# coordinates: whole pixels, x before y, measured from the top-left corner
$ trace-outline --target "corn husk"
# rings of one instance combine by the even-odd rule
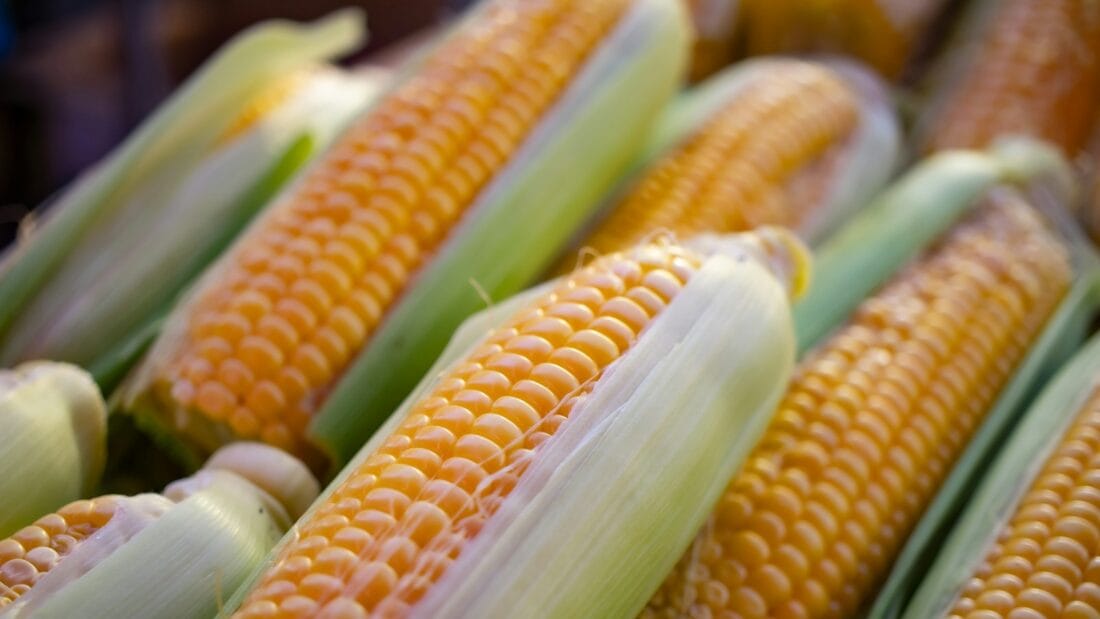
[[[107,411],[97,387],[88,374],[76,367],[64,363],[34,362],[22,365],[12,370],[0,370],[0,426],[3,430],[4,444],[0,451],[0,507],[0,539],[42,515],[90,493],[99,481],[105,463]]]
[[[111,155],[52,201],[44,221],[10,251],[0,267],[0,365],[41,357],[67,361],[88,368],[104,388],[109,388],[156,332],[156,324],[185,285],[220,252],[288,179],[329,141],[355,111],[364,106],[382,78],[378,74],[354,75],[323,65],[323,59],[352,50],[362,38],[361,18],[353,12],[336,15],[310,27],[279,22],[257,26],[229,44]],[[234,124],[254,98],[282,85],[283,80],[294,80],[287,96],[258,120],[239,130]]]
[[[124,498],[121,507],[102,529],[82,542],[15,602],[0,610],[0,618],[13,619],[21,617],[103,617],[202,618],[214,616],[228,597],[317,494],[319,486],[305,467],[290,456],[266,445],[239,443],[216,453],[205,468],[192,477],[170,485],[163,495],[147,494]]]

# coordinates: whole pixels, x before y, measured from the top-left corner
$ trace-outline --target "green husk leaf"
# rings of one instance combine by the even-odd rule
[[[822,245],[815,254],[815,279],[808,292],[795,306],[794,313],[800,352],[808,351],[844,320],[857,305],[956,221],[973,205],[979,196],[1001,178],[1002,170],[997,160],[985,154],[970,152],[950,152],[931,157],[908,172]]]
[[[773,262],[760,255],[750,241],[748,245],[728,244],[708,260],[658,318],[642,334],[632,349],[607,370],[584,402],[571,411],[570,422],[550,441],[473,545],[462,552],[469,564],[454,564],[413,612],[414,616],[627,616],[640,610],[721,493],[726,478],[734,472],[764,429],[768,412],[782,394],[794,364],[794,341],[785,286],[775,273],[802,282],[805,255],[790,247],[797,272],[785,272],[786,262]],[[549,282],[469,319],[412,393],[330,485],[303,519],[308,519],[341,484],[387,439],[415,404],[494,327],[555,285]],[[260,569],[226,606],[235,610],[261,573]],[[499,591],[501,595],[484,596],[486,590]],[[509,583],[488,582],[497,577]]]
[[[685,63],[688,29],[681,5],[671,0],[641,0],[627,13],[507,165],[485,189],[429,265],[420,271],[364,350],[348,370],[310,426],[311,437],[337,464],[347,461],[399,403],[441,350],[462,319],[484,307],[482,292],[493,298],[505,298],[538,277],[632,160],[650,123],[674,90]]]
[[[0,426],[3,430],[5,444],[0,453],[0,502],[0,539],[67,503],[86,495],[97,484],[105,462],[106,436],[106,407],[94,382],[83,370],[67,364],[47,362],[26,363],[14,370],[0,371]]]
[[[1039,472],[1088,398],[1096,391],[1100,377],[1100,337],[1095,337],[1058,373],[1029,408],[1007,441],[949,534],[911,601],[904,608],[904,617],[916,619],[944,615],[973,571],[984,558],[994,538],[1000,531]]]
[[[302,164],[303,137],[312,134],[317,142],[366,98],[354,96],[357,86],[347,83],[348,96],[336,100],[327,115],[308,110],[259,125],[223,147],[217,143],[228,124],[258,90],[289,72],[351,49],[361,39],[361,18],[356,12],[342,13],[307,27],[283,22],[258,26],[227,47],[105,161],[84,176],[50,205],[45,223],[7,255],[0,269],[0,304],[0,364],[39,356],[67,360],[86,365],[98,362],[98,354],[139,329],[218,251],[262,204],[261,194],[270,194],[289,177],[288,163]],[[216,234],[209,234],[213,218],[223,225]]]

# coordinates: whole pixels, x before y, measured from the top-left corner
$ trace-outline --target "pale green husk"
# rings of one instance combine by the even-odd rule
[[[566,425],[547,443],[493,518],[413,612],[413,616],[529,617],[626,616],[638,612],[686,545],[765,426],[769,412],[783,392],[793,366],[794,344],[786,287],[775,275],[778,270],[795,282],[805,280],[806,254],[787,232],[789,256],[764,257],[752,242],[727,241],[719,254],[710,257],[659,317],[648,326],[632,349],[609,368],[583,403],[574,408]],[[420,398],[430,391],[449,367],[458,362],[492,329],[555,284],[550,282],[469,319],[412,394],[324,492],[329,495],[383,443]],[[226,608],[232,611],[249,592],[245,585]]]
[[[794,311],[800,351],[809,350],[844,320],[857,305],[975,205],[985,191],[999,182],[1019,184],[1047,181],[1056,192],[1064,193],[1068,164],[1048,147],[1034,141],[1020,140],[1001,145],[988,151],[956,151],[937,154],[921,162],[883,192],[815,252],[815,280],[807,295],[796,304]]]
[[[428,368],[462,320],[485,306],[482,292],[494,299],[504,299],[538,278],[634,158],[651,123],[673,93],[686,63],[688,28],[683,8],[676,0],[640,0],[634,3],[506,166],[488,184],[429,265],[419,273],[315,417],[310,428],[311,438],[338,463],[345,462],[391,413]]]
[[[4,258],[0,274],[0,365],[38,357],[64,360],[91,368],[105,387],[133,355],[133,334],[145,334],[148,323],[166,310],[180,289],[218,253],[289,177],[367,101],[371,83],[330,70],[315,72],[298,92],[259,123],[224,145],[218,140],[256,93],[291,71],[317,66],[322,59],[351,50],[362,38],[361,20],[356,13],[343,13],[308,27],[283,22],[261,25],[244,34],[213,59],[116,151],[52,202],[45,221]]]
[[[1009,439],[1001,448],[1000,453],[943,544],[931,567],[902,616],[908,619],[942,616],[949,610],[975,569],[985,557],[992,543],[1014,511],[1022,495],[1027,491],[1087,399],[1093,395],[1100,384],[1100,336],[1094,338],[1064,367],[1029,408]]]
[[[66,618],[75,617],[207,618],[218,614],[223,602],[262,559],[316,494],[318,486],[302,463],[270,446],[239,443],[215,454],[208,466],[192,477],[170,485],[165,494],[129,496],[105,527],[83,542],[23,596],[0,612],[5,619],[24,617]],[[290,489],[270,494],[260,487],[281,477],[291,480]],[[263,470],[248,465],[251,457],[264,462]]]
[[[87,373],[69,364],[46,362],[32,362],[11,370],[0,371],[0,433],[4,437],[0,450],[0,540],[39,517],[91,492],[98,482],[104,466],[106,445],[106,407],[95,384]]]

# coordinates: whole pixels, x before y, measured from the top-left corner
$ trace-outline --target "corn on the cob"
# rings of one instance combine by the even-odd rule
[[[925,150],[983,147],[1005,134],[1027,134],[1059,146],[1068,157],[1075,157],[1089,138],[1089,129],[1100,106],[1100,5],[1090,0],[1052,0],[1040,2],[1011,0],[977,3],[957,46],[949,47],[943,59],[943,77],[922,120],[919,140]]]
[[[793,342],[780,279],[796,287],[805,277],[805,250],[785,231],[761,230],[710,258],[666,244],[610,255],[531,296],[512,317],[471,348],[409,400],[298,525],[297,536],[286,541],[261,579],[243,591],[238,617],[331,613],[346,616],[617,616],[638,607],[672,558],[668,552],[684,544],[721,486],[711,473],[733,468],[756,433],[760,413],[775,403],[793,358]],[[582,546],[590,560],[574,562]]]
[[[648,168],[581,244],[599,254],[622,250],[662,230],[684,238],[703,232],[720,234],[748,230],[761,225],[785,225],[812,240],[819,238],[885,184],[899,156],[899,132],[881,83],[854,64],[827,65],[793,60],[759,60],[741,65],[709,80],[690,95],[700,101],[681,104],[698,116],[688,137]],[[567,272],[575,263],[575,253],[569,251],[557,270]]]
[[[216,453],[198,474],[170,485],[162,495],[108,496],[73,502],[0,541],[0,618],[13,619],[20,617],[209,617],[218,611],[221,600],[234,590],[318,493],[317,482],[300,462],[272,447],[256,444],[235,444]]]
[[[1066,365],[1033,403],[978,488],[905,611],[905,617],[930,617],[937,616],[998,618],[1003,617],[1095,617],[1100,610],[1100,582],[1096,569],[1100,566],[1100,501],[1096,482],[1099,444],[1097,377],[1100,373],[1100,339],[1095,338]]]
[[[709,611],[713,617],[727,611],[746,617],[835,617],[852,615],[865,602],[954,461],[1066,291],[1072,274],[1066,249],[1024,201],[1007,191],[991,193],[981,208],[922,258],[861,306],[851,322],[803,361],[767,432],[680,563],[649,604],[644,616],[679,616]]]
[[[193,450],[208,451],[229,440],[256,438],[304,456],[314,464],[346,461],[408,392],[463,317],[484,303],[471,281],[491,296],[509,294],[537,274],[629,158],[640,134],[671,91],[683,63],[686,20],[676,0],[602,0],[598,2],[493,0],[481,7],[406,80],[362,116],[318,166],[249,230],[172,318],[159,342],[126,391],[126,406],[181,437]]]
[[[930,27],[946,4],[946,0],[831,0],[823,2],[818,0],[742,0],[738,23],[747,53],[751,55],[799,52],[833,52],[847,54],[862,59],[888,78],[895,79],[901,77]]]
[[[78,368],[62,363],[35,362],[22,365],[12,370],[0,370],[0,427],[4,444],[0,450],[0,520],[0,536],[6,536],[42,514],[88,494],[99,481],[105,463],[107,411],[98,389],[90,376]]]
[[[46,220],[8,254],[0,265],[0,365],[41,358],[72,362],[86,368],[108,390],[151,338],[151,330],[186,284],[219,254],[245,224],[309,157],[324,147],[339,127],[364,104],[379,80],[355,76],[321,64],[322,59],[351,50],[361,37],[361,24],[352,16],[341,16],[313,26],[263,25],[229,45],[99,167],[85,176],[48,208]]]

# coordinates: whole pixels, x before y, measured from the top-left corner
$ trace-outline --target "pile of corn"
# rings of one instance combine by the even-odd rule
[[[867,1],[482,0],[394,74],[333,64],[363,41],[363,15],[346,10],[313,24],[263,23],[232,41],[103,162],[60,193],[0,265],[0,515],[0,617],[269,617],[1100,618],[1100,334],[1083,346],[1100,304],[1100,257],[1089,238],[1100,215],[1100,3],[1090,0]]]

